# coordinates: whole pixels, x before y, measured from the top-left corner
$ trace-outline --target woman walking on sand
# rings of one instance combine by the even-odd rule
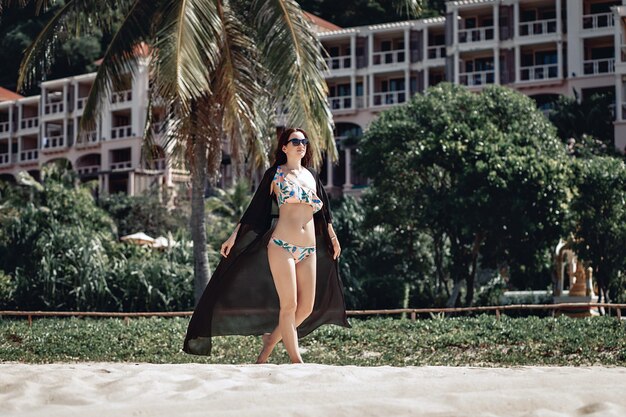
[[[303,337],[323,324],[335,324],[348,327],[342,288],[338,273],[337,261],[341,248],[334,230],[327,195],[316,172],[307,167],[312,157],[306,132],[301,129],[287,129],[280,135],[273,165],[265,173],[249,206],[231,236],[221,245],[222,258],[196,307],[188,328],[183,350],[188,353],[209,355],[211,350],[211,337],[218,335],[262,335],[263,347],[256,362],[265,364],[278,341],[282,340],[292,363],[303,363],[298,347],[298,338]]]

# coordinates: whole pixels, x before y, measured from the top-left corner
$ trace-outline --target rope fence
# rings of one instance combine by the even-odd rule
[[[622,317],[621,310],[626,308],[626,304],[592,303],[561,303],[557,304],[517,304],[511,305],[441,308],[409,308],[374,310],[347,310],[347,316],[384,315],[409,314],[411,320],[417,320],[417,314],[442,313],[445,317],[446,313],[471,312],[489,312],[494,311],[497,319],[500,319],[501,312],[512,310],[552,310],[552,316],[558,310],[575,310],[588,311],[593,308],[605,308],[610,312],[615,309],[616,317],[621,322]],[[33,317],[121,317],[127,322],[134,317],[183,317],[192,315],[193,311],[175,312],[86,312],[64,311],[0,311],[0,319],[5,316],[16,316],[27,317],[29,326],[32,326]]]

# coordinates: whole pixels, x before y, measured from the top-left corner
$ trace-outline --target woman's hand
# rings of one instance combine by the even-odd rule
[[[333,238],[331,240],[333,247],[333,259],[336,260],[339,256],[341,252],[341,248],[338,240],[336,236]]]
[[[220,254],[224,257],[227,257],[230,252],[231,249],[234,245],[236,237],[236,233],[233,233],[221,246]]]

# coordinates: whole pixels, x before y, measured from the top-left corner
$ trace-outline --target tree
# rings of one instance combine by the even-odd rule
[[[153,76],[154,93],[166,102],[170,117],[167,121],[167,147],[174,148],[177,154],[185,154],[192,172],[192,202],[191,231],[194,244],[195,298],[200,298],[209,277],[207,257],[204,205],[204,193],[208,178],[216,176],[221,159],[222,139],[229,139],[231,155],[237,161],[252,151],[250,162],[262,165],[266,164],[273,119],[269,116],[280,102],[288,108],[288,123],[306,128],[317,141],[312,142],[315,160],[319,164],[322,149],[336,156],[330,121],[330,112],[326,100],[326,87],[322,73],[324,62],[316,36],[311,31],[298,6],[293,0],[253,1],[164,0],[156,2],[121,0],[75,1],[69,0],[51,19],[35,41],[26,52],[21,68],[20,87],[36,80],[49,70],[50,50],[55,48],[59,33],[67,33],[70,27],[80,33],[95,26],[107,32],[114,28],[105,11],[110,9],[123,10],[124,20],[114,34],[99,68],[81,120],[81,128],[92,127],[103,100],[127,81],[124,77],[137,71],[136,61],[144,58],[136,52],[141,41],[148,48],[150,72]],[[150,104],[145,132],[150,132]],[[149,149],[152,139],[148,133],[146,140]],[[40,0],[40,4],[52,4],[56,2]],[[271,100],[261,99],[269,94]]]
[[[49,19],[59,10],[63,3],[59,2],[44,13],[38,14],[36,10],[36,5],[32,3],[23,8],[15,7],[8,7],[1,16],[0,25],[0,62],[4,62],[0,69],[0,85],[12,90],[17,88],[18,71],[20,62],[14,58],[22,56],[24,52],[33,41]],[[100,31],[94,30],[92,33],[65,41],[60,40],[60,47],[54,51],[54,58],[55,64],[51,72],[45,75],[49,79],[61,78],[93,71],[96,69],[95,60],[100,57],[107,40]],[[26,94],[38,94],[39,86],[27,90]]]
[[[624,254],[626,246],[626,165],[622,159],[608,157],[595,157],[588,159],[578,159],[574,164],[574,186],[576,191],[572,204],[572,216],[575,224],[574,235],[574,248],[579,257],[586,262],[585,266],[591,266],[599,289],[598,303],[603,295],[606,302],[610,302],[609,288],[613,288],[612,297],[617,298],[623,297],[623,286],[626,270],[626,258]]]
[[[549,113],[549,119],[556,126],[559,137],[565,142],[571,139],[575,140],[577,145],[575,149],[578,153],[589,154],[612,154],[614,150],[614,131],[613,124],[614,118],[610,108],[615,102],[614,94],[610,93],[600,94],[596,93],[587,98],[580,100],[576,97],[560,96]]]
[[[363,139],[359,159],[360,169],[373,180],[365,201],[371,223],[389,226],[395,233],[390,237],[405,249],[406,256],[410,257],[420,232],[426,232],[433,240],[437,268],[448,268],[437,273],[443,277],[450,275],[458,286],[464,282],[467,288],[465,303],[469,306],[473,302],[474,283],[479,262],[485,267],[495,267],[498,263],[506,262],[514,269],[517,261],[554,246],[562,234],[564,217],[568,204],[567,187],[569,176],[568,160],[565,150],[554,129],[537,109],[531,99],[504,87],[492,86],[475,95],[459,85],[442,84],[414,97],[408,104],[385,112],[373,123]],[[449,251],[449,263],[443,259],[446,246]],[[456,303],[456,291],[449,302]]]

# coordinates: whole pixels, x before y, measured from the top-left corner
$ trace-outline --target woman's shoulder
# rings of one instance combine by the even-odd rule
[[[317,170],[311,167],[306,167],[306,168],[313,176],[317,181],[319,178],[319,174]]]

